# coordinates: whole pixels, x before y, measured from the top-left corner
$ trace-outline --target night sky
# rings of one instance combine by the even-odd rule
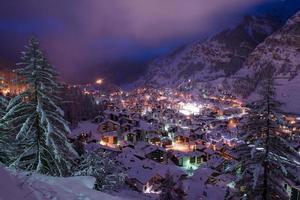
[[[65,81],[78,83],[92,81],[98,77],[103,77],[119,84],[131,80],[145,72],[147,62],[155,58],[165,55],[194,40],[203,38],[214,32],[233,25],[244,15],[266,9],[284,1],[278,0],[146,0],[15,0],[1,1],[0,12],[0,59],[17,62],[24,45],[30,37],[34,36],[39,39],[50,60],[60,71]]]

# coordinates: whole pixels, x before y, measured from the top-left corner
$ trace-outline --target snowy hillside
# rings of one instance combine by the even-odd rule
[[[32,174],[34,175],[24,174],[20,174],[12,175],[12,173],[3,168],[0,167],[0,200],[61,200],[100,200],[126,200],[126,198],[115,197],[92,189],[95,182],[95,178],[91,177],[79,177],[59,178],[51,177],[40,175]]]
[[[155,61],[150,64],[148,73],[135,84],[140,85],[144,85],[142,84],[164,87],[174,87],[189,79],[193,81],[207,81],[214,80],[218,78],[228,76],[233,74],[241,68],[244,61],[256,46],[275,30],[277,26],[268,19],[264,18],[248,16],[244,18],[242,22],[236,27],[232,29],[224,31],[203,42],[196,42],[181,49],[169,56]]]
[[[278,87],[278,99],[285,103],[286,111],[300,113],[300,109],[296,102],[300,99],[300,56],[300,10],[296,15],[289,19],[287,23],[284,26],[269,37],[262,43],[258,45],[256,49],[252,52],[246,61],[244,67],[234,75],[239,79],[234,81],[235,89],[236,93],[245,95],[245,96],[249,95],[253,91],[254,91],[257,85],[264,75],[270,73],[274,73],[277,78]]]
[[[274,70],[275,76],[279,78],[278,97],[285,105],[285,111],[290,112],[300,113],[300,108],[296,105],[295,101],[300,99],[300,93],[294,91],[300,91],[299,79],[300,63],[300,12],[298,12],[285,23],[280,29],[278,24],[273,23],[269,18],[247,17],[235,28],[222,32],[203,42],[196,42],[180,50],[165,58],[156,60],[149,65],[149,70],[147,74],[134,84],[139,85],[147,85],[161,87],[175,87],[184,85],[185,89],[188,85],[193,91],[198,91],[202,88],[207,89],[207,85],[213,85],[213,90],[220,87],[230,90],[234,93],[247,99],[256,88],[265,73],[270,73]]]

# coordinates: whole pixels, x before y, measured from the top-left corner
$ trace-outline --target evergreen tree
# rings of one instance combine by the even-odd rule
[[[10,102],[7,109],[7,113],[3,118],[4,123],[8,126],[7,134],[14,134],[18,143],[18,147],[15,152],[16,154],[11,165],[21,169],[33,171],[40,173],[58,176],[62,176],[67,174],[72,165],[72,161],[76,155],[66,136],[70,131],[68,125],[63,117],[63,112],[58,105],[60,98],[58,97],[59,87],[57,80],[58,75],[54,68],[47,61],[39,47],[38,40],[32,39],[23,54],[22,59],[22,63],[18,64],[19,68],[16,72],[20,83],[27,85],[27,90],[19,95],[13,98]]]
[[[236,152],[239,158],[239,163],[234,167],[241,172],[236,181],[240,196],[246,199],[261,199],[266,200],[287,199],[287,194],[283,187],[284,181],[294,182],[299,181],[297,175],[300,169],[299,160],[300,162],[299,155],[289,144],[288,138],[282,130],[281,127],[286,124],[283,118],[282,112],[280,109],[281,103],[275,99],[276,95],[275,91],[274,80],[271,75],[266,77],[266,78],[261,84],[260,93],[261,99],[253,103],[250,107],[246,122],[243,128],[243,135],[242,140],[245,142],[237,147]]]
[[[184,198],[184,192],[182,188],[182,184],[183,183],[179,182],[179,186],[177,188],[177,184],[174,180],[173,177],[169,171],[168,171],[165,176],[165,177],[160,186],[160,188],[161,192],[159,196],[159,200],[183,200]]]
[[[97,105],[96,105],[92,95],[84,94],[82,90],[80,88],[76,87],[69,87],[65,86],[63,89],[63,96],[62,96],[64,104],[63,104],[62,108],[64,111],[65,115],[65,119],[70,123],[72,127],[76,127],[78,124],[78,122],[94,118],[97,114]]]
[[[76,176],[92,176],[96,178],[95,189],[103,191],[116,189],[122,186],[124,182],[125,178],[125,175],[121,172],[119,167],[115,160],[113,158],[114,156],[110,153],[99,151],[94,151],[96,152],[88,153],[84,154],[81,159],[79,164],[75,169],[73,175]]]
[[[5,96],[2,96],[4,95],[0,93],[0,118],[2,118],[4,116],[5,112],[8,102]],[[4,87],[4,80],[1,76],[0,79],[0,92]]]
[[[6,106],[7,108],[8,103],[7,99],[1,93],[0,96],[0,162],[7,164],[8,162],[9,155],[8,146],[8,138],[4,131],[5,127],[3,123],[1,123],[1,118],[5,115],[6,111]],[[0,90],[2,90],[4,86],[4,81],[2,77],[0,77]]]

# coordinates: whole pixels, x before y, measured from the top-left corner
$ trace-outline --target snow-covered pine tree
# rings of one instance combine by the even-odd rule
[[[8,136],[5,132],[4,130],[5,128],[4,124],[1,121],[2,117],[4,116],[6,112],[6,108],[8,104],[8,102],[6,98],[1,94],[0,95],[0,162],[7,164],[9,156],[8,157],[9,152],[7,147],[8,145]],[[4,85],[4,80],[1,76],[0,78],[0,90],[3,89]]]
[[[125,176],[121,171],[117,163],[113,158],[114,156],[110,153],[97,150],[97,151],[89,153],[84,154],[81,159],[79,165],[74,169],[73,176],[92,176],[96,178],[95,189],[103,191],[112,190],[118,189],[120,187],[124,184]]]
[[[68,140],[66,136],[70,131],[67,122],[64,120],[62,111],[58,105],[59,99],[58,95],[59,89],[59,85],[57,81],[58,74],[48,62],[41,51],[37,40],[32,39],[27,47],[25,52],[23,52],[22,61],[18,66],[20,67],[16,72],[19,78],[19,82],[27,86],[27,90],[12,99],[9,104],[7,110],[7,114],[2,118],[8,127],[8,134],[14,134],[18,143],[18,148],[15,150],[16,154],[11,165],[21,169],[27,170],[49,175],[58,176],[67,175],[72,165],[74,159],[77,155]]]
[[[2,118],[4,116],[6,108],[8,103],[7,99],[3,96],[4,95],[0,93],[0,118]],[[0,76],[0,89],[1,91],[4,87],[4,78]]]
[[[253,103],[250,107],[246,122],[243,128],[243,135],[242,140],[245,142],[236,148],[236,152],[240,162],[234,167],[240,171],[237,181],[236,179],[238,193],[242,199],[254,199],[271,200],[288,199],[287,194],[283,186],[285,182],[295,182],[299,181],[298,175],[300,167],[300,163],[299,154],[289,145],[288,136],[282,131],[281,127],[285,124],[282,113],[280,109],[281,103],[275,99],[276,94],[275,92],[274,79],[270,74],[261,84],[260,93],[261,99]]]
[[[179,182],[179,183],[178,187],[177,184],[174,179],[170,171],[167,171],[166,175],[159,188],[161,191],[160,195],[159,196],[159,200],[183,200],[185,195],[182,186],[182,182]]]

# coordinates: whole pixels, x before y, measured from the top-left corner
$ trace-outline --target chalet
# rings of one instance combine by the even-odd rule
[[[172,146],[172,140],[170,138],[166,137],[164,137],[163,139],[162,137],[161,144],[162,142],[162,147],[167,148],[165,147]]]
[[[162,148],[160,148],[156,146],[149,146],[144,149],[143,150],[144,154],[145,152],[145,157],[149,159],[153,160],[157,162],[162,163],[166,161],[167,157],[166,151]]]
[[[190,168],[194,169],[196,168],[206,160],[206,155],[203,153],[199,151],[187,152],[176,151],[172,151],[172,161],[177,165],[183,167],[187,169],[191,169]]]
[[[152,193],[159,192],[159,187],[162,181],[163,181],[163,176],[162,178],[159,174],[155,174],[151,176],[142,177],[144,178],[136,177],[132,178],[129,176],[125,182],[130,186],[134,188],[138,191],[145,193]]]
[[[122,163],[125,167],[127,176],[126,182],[131,186],[137,190],[144,193],[158,193],[158,189],[165,175],[168,170],[168,168],[163,167],[163,165],[159,163],[143,157],[141,156],[136,156],[136,150],[129,148],[124,148],[121,154],[117,155],[117,160]],[[176,174],[176,177],[184,174],[178,169],[169,167],[171,174]],[[152,149],[147,147],[143,150],[144,154],[147,151]],[[138,148],[140,145],[135,146]],[[141,145],[141,149],[142,147],[144,145]],[[151,146],[154,148],[156,147]]]
[[[87,133],[83,132],[77,137],[77,140],[81,141],[83,143],[87,143],[90,139],[92,135],[92,133],[91,132]]]
[[[190,140],[189,135],[186,133],[177,133],[174,138],[175,142],[179,144],[188,143]]]
[[[93,119],[94,124],[95,123],[101,123],[105,120],[105,116],[103,114],[101,114],[97,116]]]
[[[136,132],[129,131],[122,133],[122,134],[125,141],[130,142],[133,144],[134,144],[138,141],[137,137],[137,133]]]
[[[110,111],[116,111],[120,110],[118,106],[116,106],[113,102],[109,102],[107,106],[107,109]]]
[[[115,111],[107,110],[103,113],[108,117],[109,120],[117,122],[119,121],[119,112]]]
[[[235,177],[233,175],[229,174],[221,174],[218,176],[212,176],[210,180],[211,184],[217,185],[223,187],[232,187],[232,185],[236,184],[234,183]]]
[[[182,121],[181,119],[181,124],[184,126],[191,126],[192,124],[192,120],[190,119],[183,119]]]
[[[209,168],[213,169],[220,172],[224,171],[224,170],[226,167],[226,160],[219,156],[220,155],[214,154],[207,162],[207,166],[209,166]]]
[[[159,145],[160,147],[161,143],[161,136],[157,134],[151,133],[153,134],[147,134],[146,138],[148,139],[146,139],[148,143],[155,145]]]
[[[161,111],[159,110],[154,110],[152,113],[152,117],[155,119],[159,119],[159,118],[161,115]]]
[[[5,95],[3,96],[15,95],[19,94],[27,89],[27,86],[23,84],[17,83],[16,82],[17,75],[15,72],[8,70],[0,70],[0,74],[1,80],[0,80],[4,87],[0,88],[0,94]]]
[[[121,124],[120,128],[121,132],[126,132],[131,130],[133,126],[131,123],[127,122],[122,124]]]
[[[118,131],[116,132],[120,131],[120,124],[118,122],[108,119],[110,120],[107,120],[99,124],[98,128],[98,132],[103,133],[105,132]]]
[[[95,123],[93,123],[89,121],[81,121],[83,122],[79,122],[77,127],[73,130],[72,129],[71,138],[73,138],[79,140],[84,143],[96,142],[96,143],[100,140],[100,136],[98,130],[97,131],[98,125]]]
[[[136,134],[136,140],[139,141],[145,141],[146,136],[145,131],[144,131],[140,128],[134,127],[132,130],[132,132]]]
[[[102,133],[101,138],[100,144],[112,147],[116,147],[118,144],[118,133],[116,131],[112,131],[110,132],[106,132]]]
[[[198,180],[199,184],[202,183],[206,184],[213,183],[215,182],[215,178],[219,176],[220,174],[219,172],[212,169],[210,168],[202,167],[194,171],[193,179],[197,178],[196,179]]]
[[[205,155],[206,155],[206,159],[208,160],[211,159],[212,156],[216,154],[216,152],[210,148],[206,148],[204,151]]]
[[[200,140],[206,140],[207,138],[206,133],[200,130],[200,128],[196,130],[197,131],[192,130],[189,138],[190,138],[191,141]]]

